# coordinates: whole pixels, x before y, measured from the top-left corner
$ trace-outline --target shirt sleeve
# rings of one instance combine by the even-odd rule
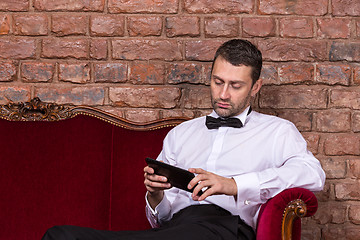
[[[238,190],[237,201],[241,204],[249,204],[252,202],[259,203],[263,203],[285,189],[297,187],[302,187],[312,191],[319,191],[323,188],[325,180],[325,174],[318,160],[314,157],[312,153],[307,150],[307,143],[300,133],[292,123],[288,123],[277,132],[273,145],[273,150],[269,160],[274,162],[274,166],[261,171],[244,174],[233,177],[236,182]]]
[[[147,192],[145,198],[146,202],[146,206],[145,210],[147,218],[150,224],[153,228],[159,227],[160,226],[162,222],[170,220],[171,216],[171,196],[169,201],[167,192],[171,191],[171,189],[169,190],[165,190],[164,192],[164,196],[162,200],[155,208],[156,209],[152,209],[147,199],[147,197],[148,193]],[[174,158],[171,150],[174,131],[173,128],[167,135],[164,140],[163,144],[163,148],[157,159],[169,164],[174,164]]]

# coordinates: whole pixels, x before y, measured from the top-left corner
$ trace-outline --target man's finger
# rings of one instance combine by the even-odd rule
[[[193,173],[198,174],[200,174],[208,172],[200,168],[190,168],[187,170]]]

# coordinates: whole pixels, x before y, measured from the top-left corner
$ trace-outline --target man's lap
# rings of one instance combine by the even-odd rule
[[[160,240],[164,239],[165,240],[171,239],[172,240],[195,240],[202,239],[217,240],[224,239],[228,240],[249,239],[255,239],[251,227],[245,226],[251,229],[244,234],[250,236],[243,238],[238,238],[239,217],[233,216],[225,210],[214,205],[210,205],[206,206],[202,205],[191,206],[182,210],[173,217],[170,221],[165,223],[162,227],[141,231],[117,231],[99,230],[88,228],[73,226],[56,226],[48,230],[44,236],[43,240],[124,240],[148,240],[153,239]]]

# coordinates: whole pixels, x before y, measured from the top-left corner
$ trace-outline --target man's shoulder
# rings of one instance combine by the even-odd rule
[[[257,112],[254,111],[252,117],[253,122],[254,122],[257,124],[261,124],[272,125],[293,127],[295,126],[292,122],[286,119],[273,115]]]

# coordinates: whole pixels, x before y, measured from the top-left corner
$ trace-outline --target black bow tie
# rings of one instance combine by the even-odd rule
[[[243,127],[243,125],[241,121],[237,118],[215,118],[210,116],[206,116],[206,125],[208,129],[217,129],[221,126],[239,128]]]

